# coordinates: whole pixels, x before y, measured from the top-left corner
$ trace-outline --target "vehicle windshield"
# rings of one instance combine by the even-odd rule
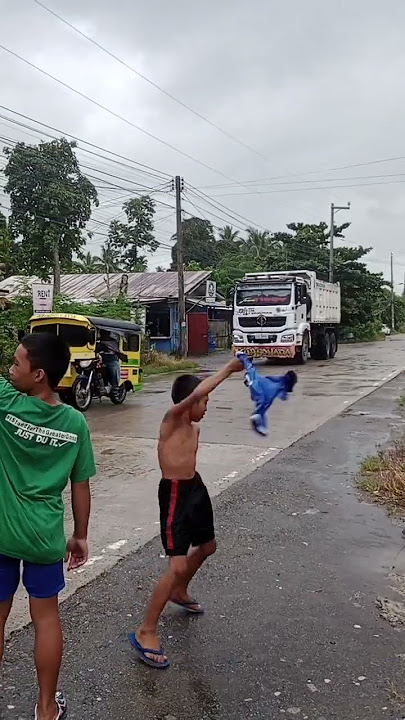
[[[88,328],[79,325],[61,324],[54,323],[56,324],[49,324],[36,326],[32,329],[33,333],[41,332],[45,332],[60,335],[70,347],[85,347],[91,340]]]
[[[244,307],[251,306],[266,306],[289,305],[291,300],[291,286],[277,287],[264,285],[259,287],[242,287],[237,290],[236,297],[236,305]]]

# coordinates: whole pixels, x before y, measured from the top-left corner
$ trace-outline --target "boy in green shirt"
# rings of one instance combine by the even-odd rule
[[[70,352],[65,342],[55,335],[40,332],[25,336],[17,349],[10,372],[11,385],[0,376],[0,661],[4,651],[4,629],[20,579],[21,563],[23,567],[22,580],[29,596],[30,610],[35,632],[35,658],[39,687],[39,697],[35,712],[35,720],[59,720],[66,714],[66,703],[63,693],[56,692],[62,656],[63,641],[58,608],[58,594],[64,587],[63,561],[67,555],[68,569],[72,570],[84,564],[88,558],[87,534],[90,509],[90,495],[89,480],[96,472],[89,431],[83,416],[71,407],[61,404],[54,391],[69,366]],[[64,534],[64,508],[62,494],[70,478],[74,531],[67,545]]]

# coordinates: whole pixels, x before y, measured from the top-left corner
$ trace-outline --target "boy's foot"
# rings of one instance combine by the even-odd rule
[[[128,637],[140,660],[151,667],[162,669],[169,667],[170,663],[168,659],[160,645],[159,639],[156,633],[151,633],[140,630],[139,629],[136,634],[132,632]]]
[[[192,598],[187,594],[183,596],[176,596],[171,598],[170,601],[173,604],[187,610],[190,614],[204,614],[204,610],[202,606],[199,602]]]
[[[66,716],[67,710],[67,704],[66,699],[61,691],[58,691],[55,696],[55,711],[49,719],[50,720],[61,720]],[[39,715],[38,707],[36,704],[35,709],[35,720],[48,720],[48,718],[43,715]]]

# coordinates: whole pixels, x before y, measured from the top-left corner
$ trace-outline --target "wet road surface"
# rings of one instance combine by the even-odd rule
[[[361,460],[404,428],[405,414],[399,409],[398,398],[404,391],[405,379],[402,375],[294,445],[216,498],[215,505],[219,552],[199,574],[193,590],[208,611],[204,617],[189,618],[169,610],[162,620],[162,638],[173,665],[168,671],[153,671],[137,662],[125,637],[139,619],[153,583],[165,566],[157,538],[73,595],[61,607],[67,637],[63,684],[69,696],[71,720],[226,720],[292,718],[300,720],[398,720],[403,717],[405,653],[403,626],[394,626],[380,616],[376,602],[378,598],[399,602],[390,617],[395,625],[395,609],[404,609],[405,587],[404,583],[405,561],[400,527],[391,522],[384,510],[359,499],[353,484]],[[12,636],[1,694],[1,718],[29,719],[34,701],[35,684],[31,658],[32,632],[31,627]]]
[[[202,424],[199,468],[212,496],[216,495],[316,428],[405,367],[405,336],[397,336],[381,343],[341,346],[333,362],[309,362],[306,366],[295,368],[300,378],[295,390],[287,403],[277,402],[270,411],[270,432],[268,438],[262,438],[250,429],[249,419],[252,409],[249,393],[243,384],[241,375],[230,378],[211,397],[207,415]],[[170,403],[170,392],[173,376],[148,380],[143,391],[129,397],[125,405],[116,408],[109,401],[94,403],[87,416],[96,450],[98,473],[92,484],[91,559],[84,568],[68,576],[65,597],[116,563],[120,558],[137,549],[158,533],[158,513],[156,491],[159,475],[157,464],[156,447],[160,422]],[[16,601],[8,628],[13,630],[28,621],[27,604],[21,591]],[[219,368],[229,358],[225,352],[205,359],[204,370],[211,372]],[[266,374],[282,374],[289,367],[260,364],[260,371]],[[71,517],[68,509],[66,526],[68,535],[72,528]]]

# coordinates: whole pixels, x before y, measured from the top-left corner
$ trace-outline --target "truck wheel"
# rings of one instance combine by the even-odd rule
[[[337,350],[337,339],[336,335],[334,331],[329,332],[329,339],[330,343],[329,348],[329,359],[333,359],[335,357]]]
[[[328,360],[330,351],[330,337],[328,333],[320,334],[316,336],[315,340],[315,344],[313,357],[318,360]]]
[[[297,350],[296,358],[299,364],[306,364],[309,358],[310,351],[309,350],[309,335],[307,331],[305,331],[302,340],[302,344]]]

